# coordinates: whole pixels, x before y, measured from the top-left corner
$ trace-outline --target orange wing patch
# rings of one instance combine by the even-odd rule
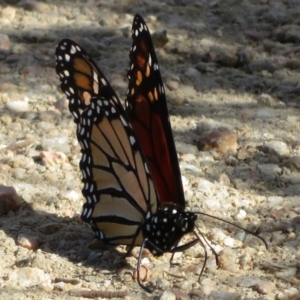
[[[141,72],[139,70],[136,75],[136,84],[138,87],[141,83],[143,79],[143,76]]]
[[[74,58],[73,63],[73,68],[81,73],[85,74],[89,76],[92,76],[91,70],[91,66],[89,65],[85,59],[81,58]]]

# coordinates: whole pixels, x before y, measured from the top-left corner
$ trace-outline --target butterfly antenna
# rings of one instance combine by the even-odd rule
[[[195,214],[202,215],[216,219],[222,222],[224,222],[230,225],[240,229],[247,233],[248,234],[250,234],[261,240],[264,244],[267,250],[268,250],[268,245],[266,241],[260,236],[256,233],[246,229],[240,226],[230,222],[218,217],[214,216],[201,212],[195,212]]]

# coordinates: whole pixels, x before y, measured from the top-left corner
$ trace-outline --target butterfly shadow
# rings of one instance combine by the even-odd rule
[[[128,273],[133,275],[134,265],[129,264],[124,258],[126,251],[125,247],[117,247],[104,245],[98,240],[94,238],[90,226],[81,221],[80,216],[70,217],[65,217],[52,213],[34,210],[31,204],[24,201],[19,209],[14,211],[0,217],[1,227],[2,232],[11,239],[11,242],[16,245],[20,245],[11,263],[12,269],[19,268],[29,267],[42,269],[46,272],[57,264],[57,260],[64,260],[64,264],[70,264],[77,269],[72,275],[72,278],[81,279],[88,282],[103,283],[103,276],[98,277],[98,274],[112,274],[117,280],[121,280],[119,275]],[[67,277],[63,272],[55,278],[51,278],[53,282],[57,282],[58,278],[70,279],[68,274]],[[83,270],[89,270],[87,273]]]

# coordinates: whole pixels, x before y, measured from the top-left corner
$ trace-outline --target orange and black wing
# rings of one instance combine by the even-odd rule
[[[56,52],[56,70],[61,80],[61,90],[65,93],[69,100],[69,108],[74,118],[75,123],[79,122],[82,111],[89,107],[92,96],[98,95],[104,98],[110,99],[111,97],[118,98],[108,81],[89,55],[77,44],[73,41],[68,39],[63,39],[58,45]],[[117,106],[122,110],[122,104],[118,101]]]
[[[149,30],[145,22],[141,16],[137,14],[134,19],[132,29],[132,37],[133,41],[129,56],[130,58],[130,65],[128,69],[129,86],[127,94],[126,105],[126,110],[132,125],[138,137],[139,142],[147,159],[161,203],[171,202],[179,205],[184,208],[185,204],[184,194],[178,160],[170,123],[165,94],[164,88],[155,52]]]
[[[58,45],[56,51],[56,70],[60,77],[62,89],[69,100],[69,108],[77,125],[77,137],[81,147],[82,157],[80,163],[84,186],[82,192],[87,202],[83,205],[82,220],[93,223],[96,236],[101,240],[109,244],[141,245],[143,241],[141,229],[143,221],[152,213],[156,213],[158,206],[158,198],[146,160],[143,155],[137,138],[123,107],[109,83],[94,62],[80,46],[71,40],[64,39]]]

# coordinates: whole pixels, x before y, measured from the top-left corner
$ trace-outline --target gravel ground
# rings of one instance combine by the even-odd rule
[[[300,215],[299,195],[300,191],[300,136],[299,132],[300,56],[300,8],[298,0],[190,1],[158,1],[132,0],[68,1],[0,0],[0,138],[0,184],[13,187],[24,203],[16,210],[0,215],[1,262],[0,267],[0,299],[83,299],[88,298],[131,299],[300,299],[299,279]],[[126,71],[131,43],[130,30],[134,13],[141,13],[152,32],[166,90],[173,129],[181,167],[188,209],[213,215],[258,232],[269,243],[268,251],[259,239],[225,223],[200,216],[198,224],[201,232],[219,255],[220,267],[216,268],[215,259],[210,250],[206,268],[198,282],[205,254],[200,244],[176,255],[177,266],[169,267],[169,254],[156,258],[146,252],[143,261],[145,275],[148,281],[158,287],[151,296],[142,290],[133,278],[138,254],[138,248],[125,260],[119,260],[126,250],[123,246],[114,248],[108,247],[93,239],[92,230],[79,220],[83,201],[78,163],[80,155],[73,122],[67,107],[66,97],[60,92],[54,57],[56,45],[61,38],[70,38],[81,44],[96,61],[123,100],[127,89]],[[1,188],[1,202],[5,191],[11,195],[12,191]]]

